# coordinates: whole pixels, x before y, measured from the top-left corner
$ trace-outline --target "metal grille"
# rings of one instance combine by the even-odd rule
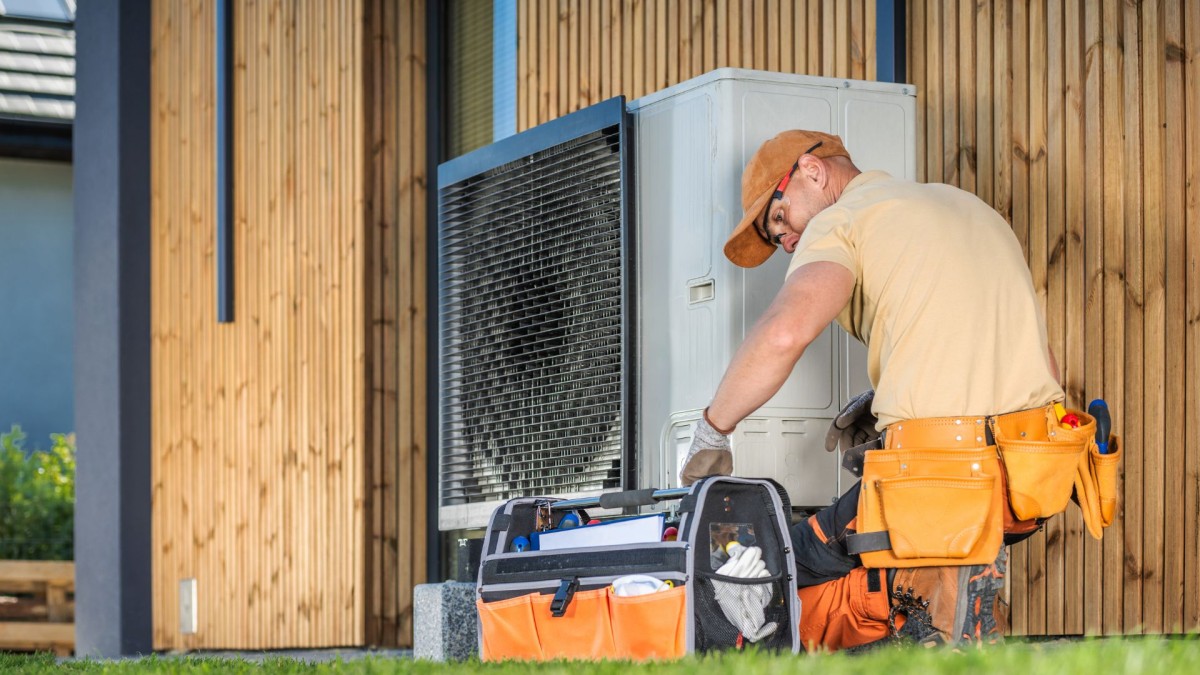
[[[517,496],[566,494],[622,487],[628,394],[624,378],[627,326],[624,210],[622,199],[624,101],[619,99],[617,122],[582,133],[569,121],[560,125],[577,134],[440,188],[441,462],[441,510],[466,505],[491,504]],[[507,140],[520,144],[524,134]]]

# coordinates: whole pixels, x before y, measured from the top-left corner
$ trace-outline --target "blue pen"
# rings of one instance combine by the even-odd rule
[[[1111,429],[1111,419],[1107,405],[1105,401],[1101,399],[1095,399],[1088,406],[1087,413],[1096,420],[1096,441],[1099,454],[1107,454],[1108,450],[1108,441]]]

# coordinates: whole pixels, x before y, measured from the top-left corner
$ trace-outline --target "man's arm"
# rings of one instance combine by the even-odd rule
[[[780,388],[807,347],[838,314],[850,299],[855,283],[854,275],[842,265],[829,262],[817,262],[802,266],[789,275],[774,301],[754,327],[735,355],[722,380],[708,410],[708,418],[717,429],[730,429],[772,397]]]

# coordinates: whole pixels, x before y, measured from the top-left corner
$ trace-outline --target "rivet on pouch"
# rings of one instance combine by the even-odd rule
[[[956,425],[960,425],[962,424],[962,420],[960,419],[956,419],[955,422]]]
[[[1023,431],[1019,433],[1021,437],[1026,437],[1026,432]]]
[[[973,464],[972,465],[972,470],[976,471],[980,470],[980,464],[976,463],[975,463]]]
[[[977,437],[976,440],[978,442],[983,442],[983,437]]]
[[[901,464],[900,468],[903,470],[906,470],[907,468],[907,464]]]
[[[956,441],[962,441],[962,437],[963,436],[960,435],[956,436]]]

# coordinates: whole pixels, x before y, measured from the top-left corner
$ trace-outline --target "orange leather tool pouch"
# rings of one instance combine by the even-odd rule
[[[1053,408],[1046,407],[999,416],[991,419],[991,426],[1006,472],[1008,497],[1013,514],[1020,520],[1047,518],[1063,511],[1071,497],[1081,462],[1086,461],[1085,453],[1095,434],[1095,420],[1083,412],[1073,411],[1080,419],[1080,426],[1073,429],[1062,428],[1054,414]]]
[[[1076,471],[1074,480],[1075,498],[1081,509],[1086,527],[1093,538],[1102,539],[1103,528],[1110,526],[1117,511],[1117,476],[1122,453],[1118,436],[1110,436],[1107,454],[1100,454],[1096,444],[1091,442],[1085,457],[1081,461]]]
[[[945,419],[907,421],[889,428],[886,448],[866,453],[857,520],[858,534],[865,543],[885,531],[891,547],[883,550],[864,550],[860,554],[863,565],[870,568],[984,564],[993,562],[1002,543],[1004,514],[1002,473],[995,447],[984,444],[983,420],[949,418]]]

